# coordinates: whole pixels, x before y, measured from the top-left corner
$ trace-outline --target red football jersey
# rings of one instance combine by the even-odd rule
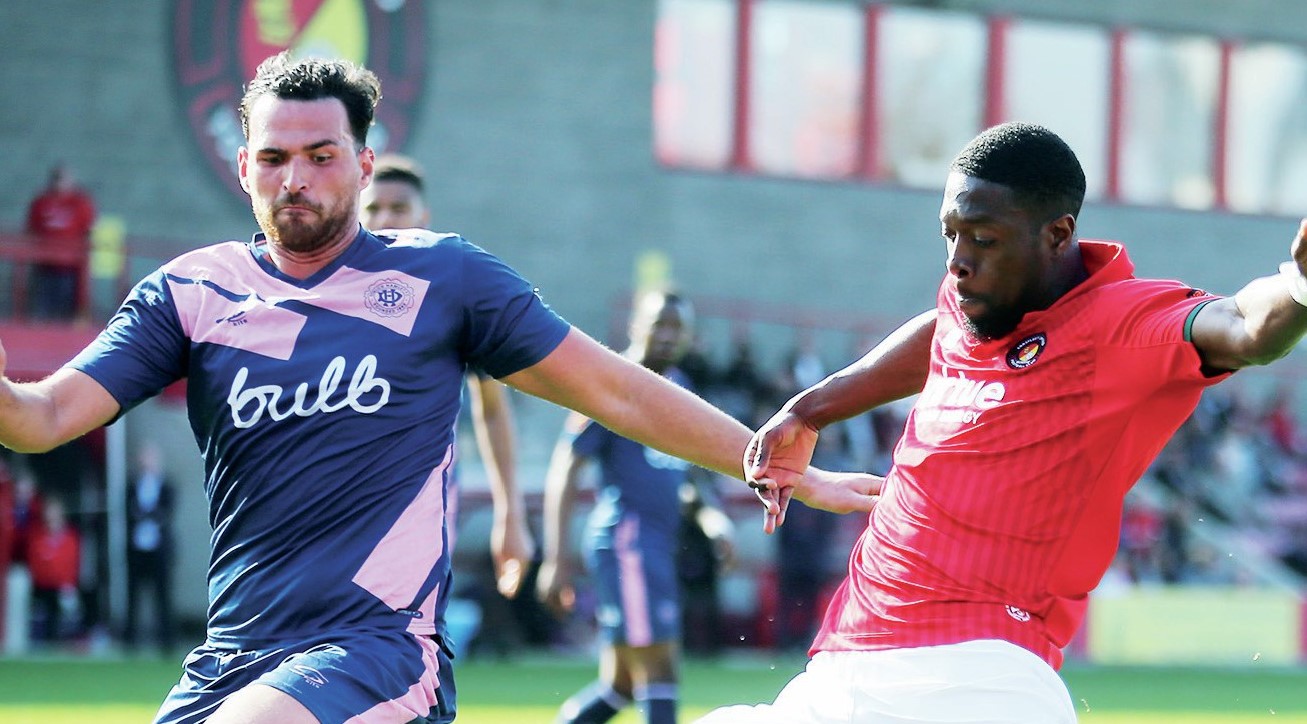
[[[1046,310],[1027,314],[1013,334],[983,343],[964,331],[952,276],[940,287],[929,378],[909,417],[880,500],[850,557],[849,574],[829,606],[812,650],[864,650],[946,644],[979,639],[1004,639],[1035,652],[1056,668],[1085,611],[1087,596],[1108,568],[1117,548],[1124,496],[1195,407],[1204,389],[1229,375],[1205,376],[1187,331],[1195,313],[1211,296],[1173,281],[1135,279],[1125,250],[1115,243],[1082,241],[1080,245],[1090,277]]]

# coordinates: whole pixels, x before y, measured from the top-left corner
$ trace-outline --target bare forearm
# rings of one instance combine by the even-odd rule
[[[928,376],[931,338],[933,333],[935,314],[933,310],[917,316],[897,329],[860,359],[792,398],[784,407],[815,428],[819,429],[882,405],[920,392]]]
[[[19,384],[0,376],[0,445],[17,452],[28,453],[46,452],[108,422],[118,411],[117,403],[103,388],[82,373],[65,369],[40,382]]]
[[[739,479],[743,478],[742,460],[744,452],[752,433],[747,427],[692,393],[651,372],[632,380],[619,405],[610,410],[608,418],[600,421],[614,432],[705,468]]]
[[[1246,362],[1254,365],[1267,364],[1281,358],[1290,352],[1307,331],[1307,308],[1293,301],[1285,290],[1285,280],[1279,276],[1255,279],[1236,294],[1235,302],[1243,321],[1243,329],[1248,341],[1248,346],[1243,355]]]
[[[743,478],[742,458],[752,433],[740,423],[695,395],[647,369],[605,348],[575,328],[553,353],[532,367],[505,378],[506,382],[524,391],[576,411],[599,422],[613,432],[692,463],[738,478]]]

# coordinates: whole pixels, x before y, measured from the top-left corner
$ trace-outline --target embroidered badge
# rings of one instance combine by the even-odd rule
[[[379,316],[390,318],[405,315],[414,305],[415,294],[412,287],[397,279],[383,279],[369,286],[365,293],[364,303],[367,309]]]
[[[1041,332],[1030,336],[1020,341],[1009,350],[1006,357],[1007,364],[1014,369],[1022,369],[1034,364],[1047,345],[1047,339],[1045,334]]]

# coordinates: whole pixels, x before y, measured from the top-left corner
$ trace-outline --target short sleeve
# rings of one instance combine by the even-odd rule
[[[1144,364],[1164,380],[1214,384],[1228,375],[1209,375],[1204,371],[1201,356],[1188,335],[1193,316],[1203,305],[1220,298],[1176,281],[1159,280],[1131,280],[1105,289],[1110,291],[1110,297],[1099,302],[1109,304],[1115,311],[1113,323],[1105,326],[1108,345],[1143,353],[1132,357],[1141,357],[1147,360]],[[1140,369],[1139,374],[1147,374],[1146,369]]]
[[[162,272],[157,272],[139,283],[94,341],[64,366],[83,372],[93,378],[116,399],[124,413],[155,394],[168,385],[184,377],[188,362],[189,345],[182,329]]]
[[[570,325],[546,305],[534,287],[501,260],[470,243],[464,242],[467,252],[463,255],[464,307],[467,323],[466,350],[468,362],[473,367],[498,379],[531,366],[544,358],[558,346],[570,330]]]

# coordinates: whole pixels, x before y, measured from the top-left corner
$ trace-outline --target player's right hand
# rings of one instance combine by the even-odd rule
[[[557,562],[546,559],[541,565],[537,577],[537,596],[555,615],[563,616],[571,612],[575,604],[575,591],[570,581],[570,574],[565,567]]]
[[[810,463],[819,432],[802,418],[790,411],[782,410],[774,415],[754,434],[746,448],[744,464],[747,479],[752,482],[767,483],[768,488],[793,486],[801,480]]]

